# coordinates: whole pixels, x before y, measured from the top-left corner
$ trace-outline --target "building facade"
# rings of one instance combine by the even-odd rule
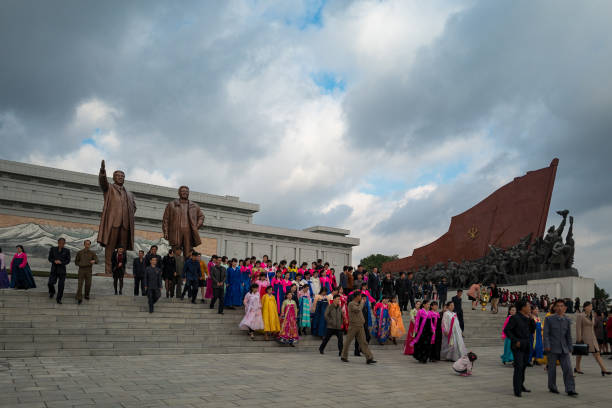
[[[0,160],[0,246],[11,257],[16,244],[24,245],[29,256],[32,267],[36,269],[47,269],[46,253],[60,236],[66,238],[68,247],[75,251],[81,248],[83,239],[90,239],[94,244],[92,248],[102,254],[102,249],[95,243],[104,197],[98,185],[98,176],[94,175],[4,160]],[[350,230],[320,226],[297,230],[253,224],[253,217],[260,209],[259,205],[242,201],[238,197],[214,195],[192,191],[189,198],[200,206],[205,216],[204,227],[199,231],[203,242],[196,250],[208,256],[215,254],[239,258],[268,255],[273,261],[290,260],[310,262],[320,258],[329,263],[337,270],[352,263],[352,247],[359,245],[359,238],[348,237]],[[135,250],[142,249],[146,250],[153,244],[159,245],[161,253],[167,252],[168,244],[162,237],[161,222],[165,206],[177,197],[177,189],[129,181],[125,181],[125,188],[134,194],[137,207],[135,218]]]

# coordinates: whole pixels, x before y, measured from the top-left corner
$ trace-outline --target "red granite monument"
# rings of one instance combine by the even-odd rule
[[[382,268],[384,272],[400,272],[425,266],[429,267],[439,262],[473,260],[483,257],[489,250],[489,245],[502,248],[512,247],[529,234],[535,239],[542,236],[545,231],[548,212],[559,160],[555,157],[549,167],[529,172],[525,175],[517,178],[497,190],[473,207],[459,215],[452,217],[449,231],[430,244],[414,249],[412,256],[385,263]]]

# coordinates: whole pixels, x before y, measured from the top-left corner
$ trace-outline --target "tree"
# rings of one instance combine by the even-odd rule
[[[364,268],[365,270],[370,271],[375,267],[380,271],[382,268],[383,263],[390,261],[399,259],[399,255],[390,255],[376,254],[372,254],[367,257],[361,259],[360,263]]]
[[[604,301],[607,306],[609,304],[611,300],[609,295],[605,289],[598,287],[595,283],[594,292],[595,299],[600,299]]]

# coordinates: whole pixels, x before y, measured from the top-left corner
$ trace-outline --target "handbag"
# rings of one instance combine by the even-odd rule
[[[582,356],[590,354],[589,353],[587,344],[580,343],[582,344],[574,344],[573,347],[572,351],[572,355]]]

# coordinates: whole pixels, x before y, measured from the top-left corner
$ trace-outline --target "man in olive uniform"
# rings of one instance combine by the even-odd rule
[[[162,227],[164,238],[168,240],[173,250],[181,247],[185,258],[190,257],[193,248],[201,244],[201,241],[198,230],[203,224],[204,220],[204,216],[199,206],[194,202],[189,200],[189,188],[186,186],[180,186],[178,192],[180,197],[167,205],[163,216]]]
[[[85,283],[85,299],[89,300],[90,291],[92,282],[92,265],[98,263],[98,258],[95,252],[90,249],[91,245],[91,240],[84,240],[84,248],[77,253],[75,259],[75,263],[78,267],[78,287],[76,297],[78,304],[82,304],[83,294],[83,283]]]

